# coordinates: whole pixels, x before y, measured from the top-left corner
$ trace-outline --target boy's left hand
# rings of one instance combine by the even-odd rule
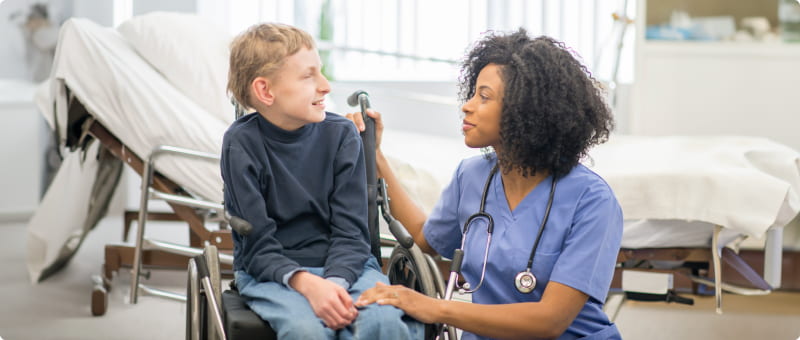
[[[323,278],[306,272],[297,272],[290,280],[290,285],[303,295],[309,302],[314,312],[323,322],[328,327],[335,330],[341,329],[352,323],[356,318],[358,314],[350,296],[346,290],[332,281]]]

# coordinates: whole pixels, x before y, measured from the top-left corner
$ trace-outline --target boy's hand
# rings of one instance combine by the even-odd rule
[[[290,278],[289,283],[292,287],[306,297],[315,313],[323,322],[328,327],[335,330],[343,328],[353,322],[356,318],[358,313],[353,304],[352,299],[345,289],[333,282],[307,272],[298,272]]]
[[[378,112],[371,109],[366,110],[368,116],[372,118],[375,122],[376,136],[376,148],[379,148],[381,143],[382,134],[384,127],[382,121],[381,114]],[[345,117],[353,121],[357,128],[359,132],[363,132],[365,129],[365,125],[362,116],[360,112],[346,114]]]

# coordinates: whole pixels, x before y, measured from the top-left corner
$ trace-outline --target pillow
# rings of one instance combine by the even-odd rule
[[[229,57],[229,45],[232,37],[209,21],[197,15],[171,12],[153,12],[129,19],[120,25],[117,29],[142,57],[168,80],[175,87],[193,101],[197,103],[213,116],[227,123],[233,122],[234,111],[226,92]]]
[[[414,165],[403,159],[390,155],[385,155],[397,178],[413,202],[414,202],[424,211],[426,215],[430,213],[440,196],[444,185],[435,179],[431,173],[419,166]]]

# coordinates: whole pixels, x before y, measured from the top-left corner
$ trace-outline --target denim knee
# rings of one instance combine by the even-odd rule
[[[285,323],[281,325],[277,335],[279,339],[326,339],[330,338],[332,331],[324,326],[319,318],[313,317],[315,318],[296,318],[285,320]]]
[[[386,306],[372,305],[360,311],[359,317],[356,321],[354,332],[354,338],[359,339],[409,339],[409,330],[402,318],[404,313],[400,310],[392,306]]]

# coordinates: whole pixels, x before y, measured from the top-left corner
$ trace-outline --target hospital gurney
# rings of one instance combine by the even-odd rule
[[[619,260],[626,269],[631,260],[683,262],[687,264],[709,262],[713,278],[701,277],[695,267],[688,275],[693,282],[715,286],[717,313],[721,313],[721,290],[748,295],[764,294],[781,287],[782,236],[784,227],[795,218],[800,210],[800,153],[765,138],[737,136],[688,137],[684,136],[649,137],[641,136],[615,136],[609,142],[592,149],[590,164],[613,188],[623,208],[626,221]],[[760,275],[738,256],[738,242],[746,238],[766,239],[764,250],[764,272]],[[723,266],[745,279],[739,281],[744,287],[726,283],[723,279]]]
[[[136,247],[120,246],[106,246],[103,276],[93,294],[92,312],[97,316],[105,312],[105,289],[110,288],[108,281],[121,266],[132,266],[131,302],[136,303],[139,290],[158,295],[183,300],[182,295],[158,291],[139,284],[140,264],[164,267],[185,268],[188,257],[200,253],[203,245],[212,244],[221,249],[233,249],[229,231],[222,222],[218,230],[208,230],[206,221],[224,221],[222,207],[222,185],[219,171],[218,158],[222,135],[233,117],[233,106],[223,114],[213,114],[191,99],[140,55],[116,29],[99,26],[85,19],[71,19],[62,26],[51,81],[51,92],[55,110],[50,118],[58,136],[59,143],[72,149],[81,149],[98,142],[107,150],[143,176]],[[175,214],[169,216],[189,223],[190,241],[188,246],[145,240],[143,236],[148,215],[148,201],[152,196],[167,201]]]
[[[621,270],[625,263],[660,260],[678,266],[697,263],[707,263],[710,277],[694,272],[692,279],[702,284],[714,285],[719,311],[722,290],[747,294],[764,294],[781,286],[782,230],[800,211],[800,153],[764,138],[748,137],[652,137],[615,135],[606,143],[595,147],[582,162],[603,177],[613,189],[622,207],[625,220],[622,243],[619,259]],[[398,159],[398,168],[404,173],[404,184],[421,205],[429,209],[438,196],[434,188],[442,188],[449,180],[459,160],[477,152],[466,148],[461,139],[422,135],[408,131],[386,130],[382,145],[384,153]],[[738,241],[748,237],[766,240],[763,274],[755,272],[736,255]],[[723,282],[722,267],[732,269],[725,275],[738,271],[739,276],[749,279],[748,287],[739,287]],[[423,148],[431,152],[424,154],[414,152]]]

